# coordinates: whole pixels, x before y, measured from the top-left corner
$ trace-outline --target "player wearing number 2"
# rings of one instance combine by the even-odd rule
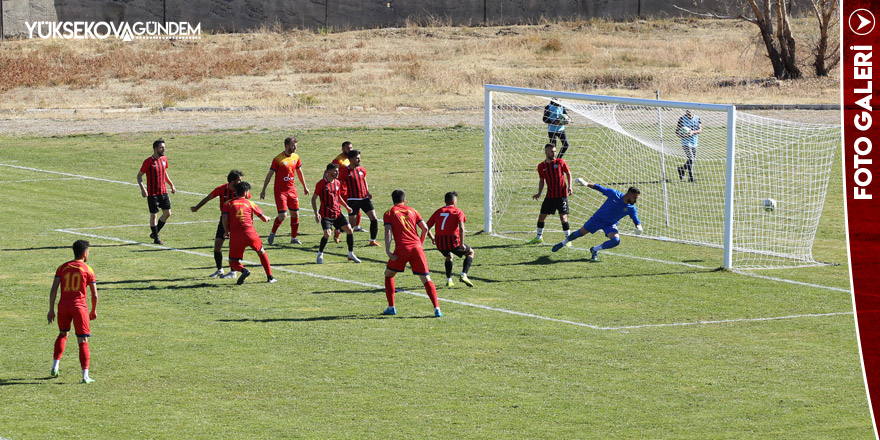
[[[457,207],[457,192],[452,191],[445,194],[445,206],[434,212],[427,223],[428,229],[435,227],[436,234],[433,241],[437,248],[445,257],[445,265],[447,280],[447,287],[453,287],[452,275],[453,261],[452,255],[454,254],[459,257],[464,257],[464,261],[460,281],[468,286],[473,288],[473,284],[468,277],[468,272],[473,261],[474,250],[463,242],[465,232],[464,225],[466,218],[464,212]]]
[[[641,235],[644,229],[638,217],[635,205],[640,195],[640,190],[631,186],[625,194],[612,188],[606,188],[593,183],[587,183],[587,186],[605,195],[607,199],[586,223],[578,230],[572,233],[561,242],[552,246],[552,251],[556,252],[568,243],[588,233],[592,234],[602,229],[608,239],[606,242],[590,248],[591,254],[591,261],[597,261],[598,250],[613,248],[620,244],[620,239],[617,224],[619,220],[625,216],[629,216],[635,225],[637,235]]]
[[[86,263],[89,255],[89,242],[84,240],[78,240],[72,245],[75,259],[61,265],[56,271],[50,294],[50,306],[47,316],[49,325],[56,318],[55,303],[59,286],[61,290],[61,297],[58,305],[57,324],[60,332],[55,341],[53,362],[50,375],[56,378],[59,374],[59,365],[65,346],[72,322],[73,322],[79,348],[79,356],[82,369],[82,382],[87,384],[95,381],[89,377],[90,353],[88,343],[90,335],[90,320],[96,320],[96,307],[98,300],[95,273]],[[87,308],[86,291],[87,287],[91,292],[92,308],[90,313]]]
[[[567,164],[563,159],[556,157],[556,146],[552,144],[546,144],[544,148],[545,160],[540,163],[537,168],[539,176],[539,185],[538,192],[532,198],[536,200],[540,198],[546,183],[547,189],[546,197],[543,201],[537,223],[536,236],[526,244],[542,243],[546,217],[558,211],[564,235],[568,238],[570,230],[568,219],[569,210],[567,197],[572,193],[571,184],[572,177]]]

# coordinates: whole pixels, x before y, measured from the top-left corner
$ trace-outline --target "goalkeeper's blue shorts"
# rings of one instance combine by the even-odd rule
[[[606,221],[592,217],[583,225],[583,229],[589,233],[592,234],[599,230],[603,230],[606,236],[611,233],[619,233],[616,222],[609,225]]]

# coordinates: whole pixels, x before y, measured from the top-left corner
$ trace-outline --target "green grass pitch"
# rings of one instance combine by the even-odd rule
[[[835,171],[814,251],[817,260],[840,263],[836,266],[756,272],[761,276],[795,281],[799,284],[718,270],[720,251],[625,237],[621,245],[590,265],[586,248],[603,240],[590,235],[554,255],[548,245],[530,246],[482,233],[482,130],[457,127],[442,129],[364,129],[303,131],[298,138],[310,188],[346,139],[361,150],[378,213],[390,208],[390,191],[405,188],[409,203],[427,217],[442,205],[445,191],[458,191],[477,258],[469,276],[477,286],[446,288],[441,254],[431,249],[428,255],[445,317],[435,320],[427,297],[399,292],[397,317],[382,317],[384,248],[366,248],[368,233],[356,233],[356,252],[364,264],[347,263],[345,244],[328,244],[324,266],[314,264],[320,231],[309,209],[302,210],[301,245],[266,245],[279,284],[266,284],[258,264],[245,286],[207,277],[214,269],[211,253],[218,212],[216,200],[194,213],[188,210],[237,167],[258,193],[272,157],[280,152],[285,133],[255,130],[165,135],[171,177],[181,192],[172,196],[173,214],[162,235],[167,245],[155,248],[148,238],[146,204],[135,184],[135,176],[157,134],[0,138],[0,257],[0,437],[11,439],[50,438],[488,438],[694,438],[869,438],[873,435],[859,359],[847,270],[840,175]],[[70,244],[80,237],[92,241],[90,264],[99,278],[98,319],[92,323],[92,386],[80,385],[76,343],[68,343],[59,379],[48,378],[56,326],[45,321],[54,268],[71,258]],[[417,277],[405,272],[397,277],[398,289],[424,295]],[[572,225],[581,224],[592,212],[572,212]],[[271,226],[257,222],[264,242]],[[540,202],[522,216],[537,217]],[[274,216],[272,199],[261,207]],[[244,257],[253,264],[257,256],[249,249]]]

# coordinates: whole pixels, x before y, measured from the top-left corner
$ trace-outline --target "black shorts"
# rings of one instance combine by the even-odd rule
[[[158,213],[160,209],[163,210],[171,210],[171,203],[167,193],[164,193],[156,196],[149,196],[147,197],[149,212],[152,213]]]
[[[349,199],[347,202],[352,211],[350,215],[357,215],[359,209],[366,213],[375,209],[370,199],[365,198],[363,199]]]
[[[465,256],[470,253],[471,249],[467,244],[463,244],[452,250],[439,250],[445,257],[449,257],[450,254],[453,254],[461,258]]]
[[[225,230],[222,223],[222,217],[221,219],[218,223],[217,229],[215,235],[215,239],[224,239],[226,238],[225,234]]]
[[[557,211],[561,214],[569,214],[569,209],[567,201],[567,197],[555,198],[546,197],[542,204],[540,213],[546,215],[552,215]]]
[[[322,228],[323,230],[336,229],[341,229],[345,226],[349,224],[348,220],[346,216],[340,213],[340,215],[334,219],[335,218],[322,217],[321,222]]]

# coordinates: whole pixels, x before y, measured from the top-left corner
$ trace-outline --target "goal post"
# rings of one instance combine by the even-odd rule
[[[545,108],[552,99],[565,109],[570,121],[564,128],[569,145],[563,158],[568,163],[573,179],[580,178],[625,192],[630,185],[643,191],[637,208],[646,231],[644,238],[685,243],[722,249],[724,268],[764,268],[815,265],[811,248],[824,202],[833,158],[840,144],[840,126],[783,121],[737,112],[734,105],[726,105],[618,97],[493,85],[485,85],[485,178],[484,231],[495,235],[527,239],[534,231],[539,204],[530,197],[538,190],[537,165],[544,158],[543,147],[549,141],[548,124],[541,119]],[[570,221],[574,226],[588,219],[605,199],[597,192],[576,186],[569,199]],[[698,121],[702,132],[694,136],[680,127],[686,110]],[[628,219],[624,218],[618,228],[623,235],[634,231]],[[549,216],[545,231],[551,235],[561,227]],[[556,136],[557,150],[562,151],[562,141]]]

